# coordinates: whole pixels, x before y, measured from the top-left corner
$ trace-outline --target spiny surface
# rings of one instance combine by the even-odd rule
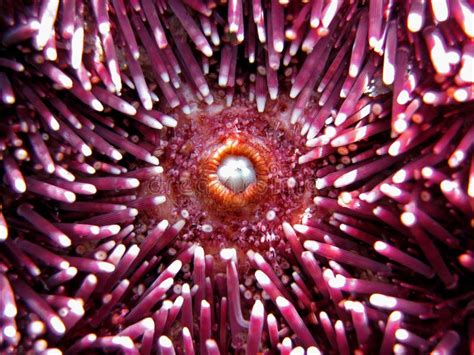
[[[474,8],[469,0],[352,1],[200,0],[4,1],[0,5],[0,165],[2,169],[0,225],[0,348],[7,352],[49,352],[204,353],[300,351],[347,354],[351,352],[474,352],[474,321],[472,310],[474,259],[472,236],[474,195],[473,116]],[[233,134],[237,130],[255,138],[271,152],[273,191],[240,216],[228,211],[215,212],[190,182],[199,172],[199,161],[213,138]]]

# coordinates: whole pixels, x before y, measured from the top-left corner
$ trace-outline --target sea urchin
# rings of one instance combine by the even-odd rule
[[[336,354],[365,353],[474,353],[474,153],[474,6],[471,0],[89,0],[0,1],[0,185],[2,197],[0,213],[0,352],[5,353],[42,353],[209,354],[229,353]]]

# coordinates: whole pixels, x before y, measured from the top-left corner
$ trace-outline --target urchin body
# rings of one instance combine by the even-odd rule
[[[323,353],[431,351],[435,353],[473,352],[473,322],[470,310],[474,261],[472,241],[474,181],[472,98],[474,39],[472,4],[467,0],[435,1],[225,1],[70,1],[44,0],[25,4],[0,3],[0,64],[2,203],[0,214],[0,348],[7,352],[86,352],[163,353],[294,352]]]

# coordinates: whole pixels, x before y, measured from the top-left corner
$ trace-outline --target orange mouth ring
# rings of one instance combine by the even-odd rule
[[[210,201],[224,207],[235,208],[241,208],[248,205],[256,200],[266,192],[269,175],[267,152],[259,145],[242,136],[233,136],[226,139],[211,151],[210,155],[201,161],[201,169],[205,194]],[[231,190],[220,181],[217,172],[220,165],[225,158],[232,155],[243,156],[250,160],[254,167],[257,179],[256,182],[248,186],[244,191],[237,193]]]

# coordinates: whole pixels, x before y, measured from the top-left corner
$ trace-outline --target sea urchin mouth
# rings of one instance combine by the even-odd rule
[[[210,154],[201,161],[201,177],[197,178],[203,183],[204,194],[211,203],[215,203],[220,207],[235,209],[243,208],[251,203],[258,201],[266,192],[269,170],[268,166],[270,159],[266,150],[257,140],[241,134],[234,134],[230,137],[227,137],[210,149]],[[229,173],[224,170],[232,169],[237,162],[244,165],[251,172],[247,172],[246,176],[240,178],[235,176],[239,174],[244,174],[241,167],[236,167],[237,171],[233,171]],[[248,180],[244,182],[234,180]],[[241,184],[245,184],[242,189]],[[199,182],[198,187],[202,186]]]
[[[220,182],[235,193],[240,193],[246,190],[246,188],[252,184],[256,183],[256,176],[254,167],[251,161],[246,157],[242,155],[230,155],[224,158],[217,169],[217,174]]]

